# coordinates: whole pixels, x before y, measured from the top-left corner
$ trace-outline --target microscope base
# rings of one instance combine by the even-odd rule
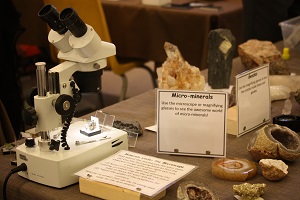
[[[73,175],[82,169],[99,161],[115,153],[120,150],[128,150],[128,145],[127,132],[112,128],[108,135],[104,140],[100,140],[106,133],[101,134],[90,137],[84,135],[80,133],[80,129],[85,126],[85,122],[79,120],[78,122],[72,123],[68,131],[67,140],[71,150],[64,150],[61,146],[59,151],[42,152],[37,145],[31,148],[24,145],[18,146],[16,150],[17,158],[17,165],[24,163],[27,165],[27,171],[23,172],[19,172],[19,175],[33,181],[46,185],[58,188],[61,188],[78,182],[80,177]],[[75,145],[75,141],[90,141],[93,140],[98,140],[94,142],[79,145]],[[55,134],[59,132],[59,130],[52,133]],[[36,138],[36,144],[38,144],[38,138]]]

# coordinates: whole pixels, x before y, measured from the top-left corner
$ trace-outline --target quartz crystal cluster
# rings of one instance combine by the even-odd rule
[[[164,45],[165,52],[166,50],[167,57],[166,61],[162,64],[161,75],[158,71],[158,76],[159,88],[162,89],[188,90],[204,90],[205,82],[205,78],[201,73],[199,68],[192,66],[186,61],[182,57],[180,52],[176,46],[170,43],[166,42]]]

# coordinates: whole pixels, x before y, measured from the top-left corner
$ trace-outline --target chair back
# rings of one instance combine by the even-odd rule
[[[10,143],[16,141],[16,136],[10,120],[6,110],[0,98],[0,147],[4,145],[6,143]]]
[[[112,42],[111,39],[106,21],[105,15],[102,7],[101,0],[44,0],[44,5],[49,4],[50,4],[57,8],[58,12],[60,12],[64,9],[70,7],[72,7],[77,12],[79,17],[87,24],[93,27],[102,40],[108,42]],[[115,73],[120,74],[116,71],[118,71],[118,62],[115,56],[112,56],[107,58],[107,62],[108,66],[106,67],[110,67]],[[50,50],[52,55],[51,55],[53,59],[57,58],[57,51],[53,45],[50,45]]]

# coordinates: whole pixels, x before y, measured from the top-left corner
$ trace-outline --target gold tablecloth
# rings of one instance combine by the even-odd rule
[[[163,200],[172,200],[176,199],[176,191],[181,181],[188,180],[192,180],[203,183],[212,190],[216,192],[220,199],[225,200],[234,199],[232,187],[235,184],[241,184],[241,182],[235,182],[218,179],[211,174],[211,165],[215,158],[210,158],[186,156],[180,156],[161,154],[157,154],[157,146],[156,133],[145,130],[143,135],[139,137],[135,148],[131,148],[128,150],[148,155],[198,166],[198,168],[186,177],[167,188],[167,193]],[[15,174],[9,180],[7,188],[7,193],[8,199],[21,200],[26,200],[30,199],[41,200],[62,199],[62,200],[85,199],[97,199],[97,198],[80,193],[78,183],[62,189],[56,189],[33,182],[23,178]],[[138,121],[142,127],[150,126],[155,124],[155,115],[156,111],[155,100],[155,90],[151,90],[143,94],[102,109],[105,112],[115,115],[117,120],[127,120]],[[267,200],[288,199],[290,200],[299,199],[299,194],[298,190],[300,183],[300,159],[293,162],[287,162],[289,174],[282,181],[269,181],[263,177],[259,169],[258,174],[246,182],[253,183],[266,183],[266,191],[262,197]],[[254,132],[250,132],[238,138],[232,135],[227,135],[227,157],[232,158],[243,158],[254,161],[245,148]],[[5,177],[13,167],[10,163],[9,155],[0,155],[0,185],[2,185]],[[241,64],[240,59],[236,58],[233,63],[232,82],[234,82],[234,76],[239,73],[245,70]],[[272,103],[272,117],[276,116],[280,114],[284,104],[284,100],[278,101]],[[300,116],[300,106],[291,98],[293,105],[292,114]],[[291,51],[293,59],[288,63],[295,64],[299,63],[300,59]],[[299,68],[291,66],[294,72],[300,72]],[[2,189],[0,194],[2,198]]]

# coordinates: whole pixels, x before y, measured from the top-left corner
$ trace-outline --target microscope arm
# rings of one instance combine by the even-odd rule
[[[103,68],[107,65],[107,63],[106,59],[102,59],[91,63],[79,63],[68,61],[66,61],[50,69],[48,73],[49,85],[49,89],[50,93],[58,93],[63,94],[72,95],[72,88],[71,88],[69,83],[71,82],[72,76],[74,73],[78,71],[83,72],[91,72],[99,70]]]

